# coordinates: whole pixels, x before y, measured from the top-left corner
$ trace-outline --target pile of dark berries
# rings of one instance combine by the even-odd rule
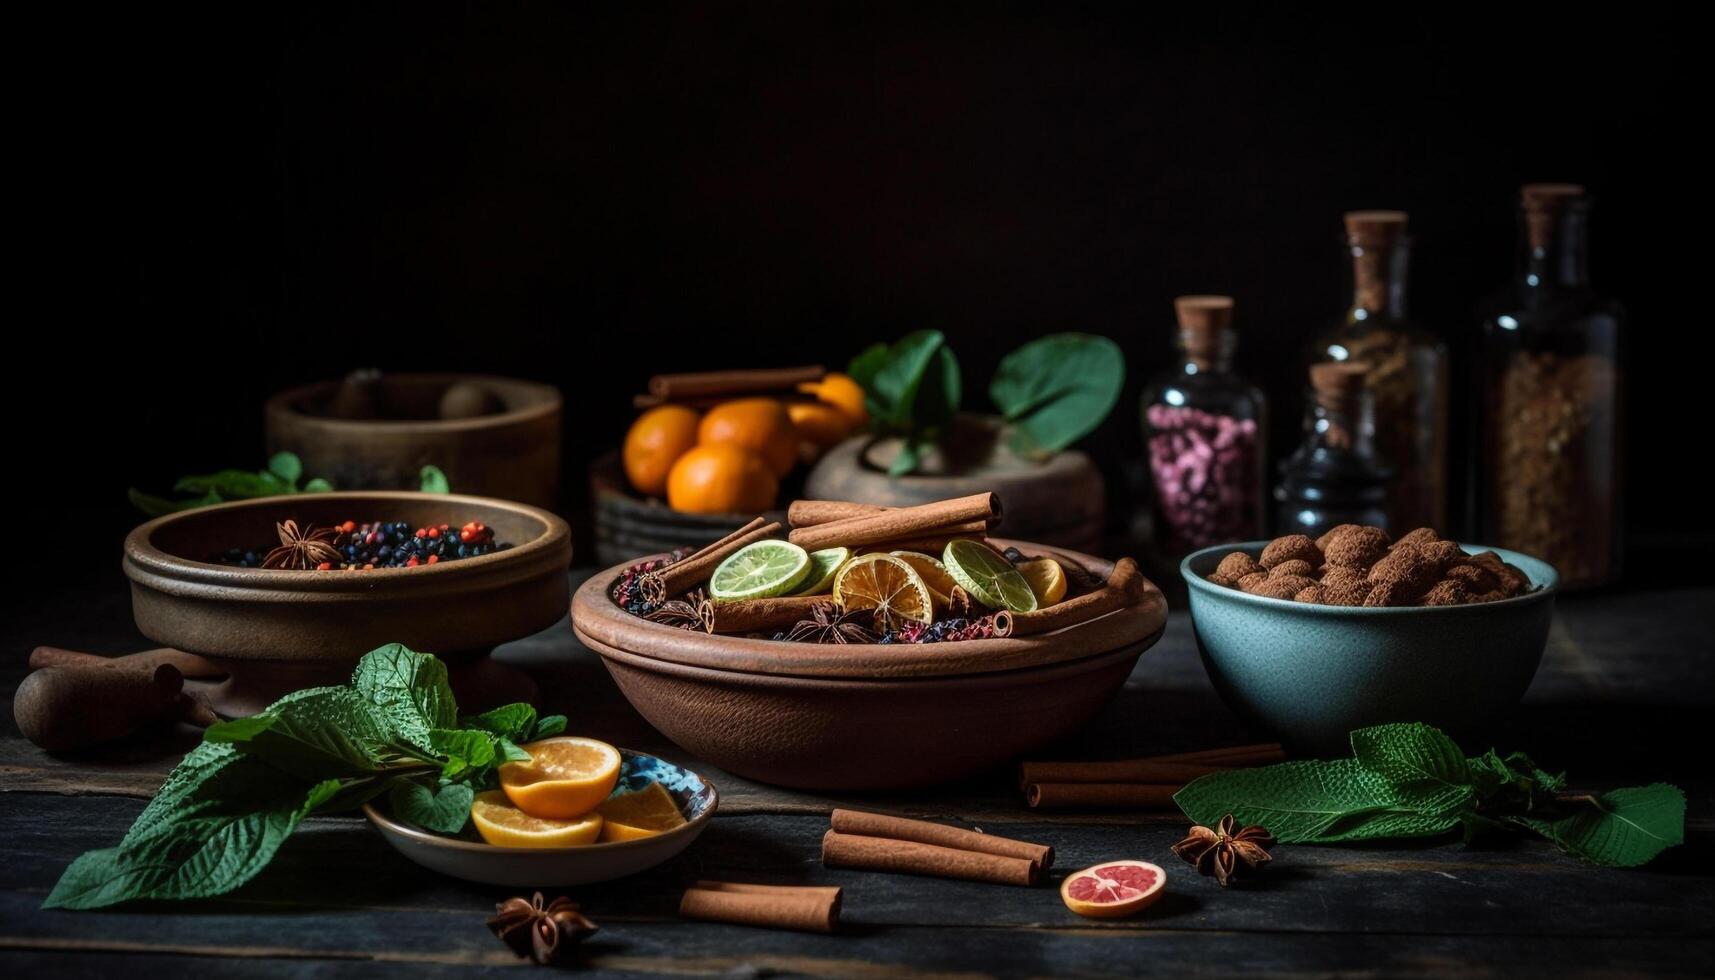
[[[416,567],[488,554],[508,549],[511,544],[496,544],[492,529],[477,520],[456,528],[449,524],[418,527],[403,521],[362,523],[346,521],[332,527],[339,533],[332,546],[343,555],[341,562],[322,562],[316,569],[354,571],[384,568]],[[251,568],[260,568],[269,548],[251,549],[233,548],[216,559],[219,563]]]
[[[910,623],[884,634],[878,642],[883,644],[906,643],[912,644],[956,641],[989,638],[994,636],[993,616],[984,616],[975,619],[953,618],[928,624]]]
[[[654,559],[633,565],[622,572],[620,578],[613,588],[611,596],[614,602],[633,615],[646,616],[655,611],[657,606],[649,602],[642,596],[637,584],[643,575],[657,570],[688,555],[692,549],[680,547],[662,559]]]

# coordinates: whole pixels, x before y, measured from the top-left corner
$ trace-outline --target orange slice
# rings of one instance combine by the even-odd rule
[[[932,556],[918,552],[906,551],[895,551],[890,554],[909,565],[919,576],[930,591],[936,609],[946,608],[950,603],[952,591],[957,585],[940,560]]]
[[[1064,598],[1067,590],[1067,581],[1063,568],[1053,559],[1042,557],[1020,563],[1016,567],[1029,585],[1037,598],[1039,607],[1046,607],[1059,602]]]
[[[533,757],[530,762],[505,763],[498,770],[501,788],[516,807],[531,816],[554,820],[567,820],[582,816],[598,807],[611,793],[617,781],[621,760],[618,750],[606,743],[588,738],[561,736],[521,746]]]
[[[1103,863],[1067,876],[1061,887],[1062,900],[1070,910],[1082,916],[1094,918],[1118,918],[1134,915],[1155,902],[1165,890],[1166,874],[1162,868],[1152,863],[1133,860],[1118,860]]]
[[[536,848],[581,846],[596,842],[603,826],[603,819],[598,813],[571,820],[554,820],[530,816],[513,805],[505,793],[496,789],[478,794],[472,803],[471,818],[478,832],[487,843],[495,846]]]
[[[657,835],[684,825],[686,821],[671,795],[659,783],[650,783],[644,790],[612,796],[596,810],[603,818],[601,840],[605,842],[637,839]]]
[[[905,621],[928,623],[933,619],[933,599],[929,589],[911,565],[897,557],[882,553],[871,553],[851,559],[836,575],[833,591],[834,600],[847,610],[874,609],[878,627]]]

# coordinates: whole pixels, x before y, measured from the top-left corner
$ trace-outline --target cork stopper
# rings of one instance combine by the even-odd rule
[[[1396,210],[1361,210],[1345,212],[1344,221],[1349,243],[1353,245],[1368,248],[1385,247],[1396,243],[1406,235],[1408,221],[1408,212]]]
[[[1231,297],[1216,295],[1189,295],[1175,298],[1174,303],[1183,345],[1187,356],[1202,369],[1206,369],[1219,360],[1228,343],[1234,302]]]
[[[1349,362],[1323,362],[1312,365],[1309,369],[1310,383],[1319,404],[1331,410],[1345,410],[1355,404],[1364,387],[1367,371],[1365,365]]]
[[[1522,186],[1520,192],[1521,206],[1524,212],[1530,245],[1534,250],[1546,249],[1567,209],[1584,200],[1586,192],[1584,185],[1568,183],[1531,183]]]

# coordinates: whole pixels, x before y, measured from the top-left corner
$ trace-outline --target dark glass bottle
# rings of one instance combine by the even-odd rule
[[[1390,468],[1376,455],[1373,393],[1365,382],[1366,369],[1359,364],[1321,363],[1309,368],[1311,386],[1303,444],[1281,465],[1282,481],[1275,491],[1279,535],[1303,534],[1316,538],[1342,523],[1378,526],[1394,533],[1402,529],[1390,522],[1389,501]]]
[[[1352,260],[1353,299],[1342,324],[1313,343],[1310,361],[1361,364],[1374,400],[1376,453],[1394,469],[1389,492],[1390,525],[1405,530],[1426,526],[1447,530],[1447,454],[1449,359],[1444,342],[1409,321],[1405,310],[1410,247],[1405,211],[1353,211],[1344,216],[1347,243]]]
[[[1231,370],[1236,337],[1231,324],[1233,299],[1223,296],[1183,296],[1175,300],[1181,356],[1178,366],[1152,379],[1142,395],[1141,409],[1154,509],[1154,549],[1157,562],[1170,563],[1201,547],[1262,538],[1264,525],[1264,456],[1266,437],[1266,405],[1264,393]]]
[[[1565,588],[1590,587],[1613,580],[1619,573],[1620,456],[1620,345],[1625,316],[1620,306],[1592,290],[1588,276],[1588,200],[1581,185],[1533,184],[1522,187],[1519,271],[1513,289],[1484,320],[1482,358],[1484,406],[1483,459],[1478,471],[1483,541],[1539,557],[1556,567]]]

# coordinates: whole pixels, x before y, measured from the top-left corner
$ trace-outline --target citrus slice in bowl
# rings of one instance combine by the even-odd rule
[[[859,556],[846,563],[836,576],[833,591],[834,600],[847,610],[873,609],[878,626],[888,628],[902,622],[930,623],[933,618],[933,599],[928,588],[912,566],[897,557],[878,552]]]
[[[531,816],[515,806],[503,791],[491,790],[476,795],[471,806],[471,819],[482,839],[493,846],[539,848],[582,846],[596,842],[603,828],[603,816],[593,813],[569,820],[559,820]]]
[[[1073,913],[1092,918],[1118,918],[1134,915],[1155,902],[1165,890],[1166,874],[1162,868],[1152,863],[1133,860],[1118,860],[1103,863],[1070,875],[1062,882],[1061,895],[1064,903]]]
[[[792,595],[821,595],[831,591],[834,578],[839,569],[851,556],[851,550],[842,546],[819,550],[809,553],[810,565],[809,571],[802,582],[792,590]]]
[[[973,599],[993,609],[1005,609],[1015,612],[1029,612],[1038,608],[1038,601],[1028,582],[1001,554],[982,542],[966,538],[955,538],[947,543],[941,560],[951,576]]]
[[[811,564],[809,554],[799,546],[781,540],[764,540],[747,545],[720,563],[712,574],[709,584],[710,595],[717,602],[780,596],[791,591],[801,583],[810,572]]]
[[[603,842],[640,839],[657,835],[684,825],[686,821],[673,798],[659,783],[649,783],[643,790],[612,796],[599,807],[597,812],[603,819],[600,838]]]
[[[940,560],[932,556],[918,552],[906,551],[893,551],[892,555],[911,566],[928,587],[937,608],[943,608],[950,604],[952,591],[957,584]]]
[[[530,762],[512,762],[501,765],[498,771],[501,788],[514,806],[530,816],[551,820],[570,820],[594,811],[612,792],[617,782],[621,764],[621,755],[612,745],[593,739],[568,736],[559,736],[521,746],[532,757]]]
[[[1020,563],[1016,568],[1030,586],[1037,599],[1039,608],[1050,606],[1062,601],[1067,591],[1067,579],[1061,564],[1050,558],[1040,557]]]

